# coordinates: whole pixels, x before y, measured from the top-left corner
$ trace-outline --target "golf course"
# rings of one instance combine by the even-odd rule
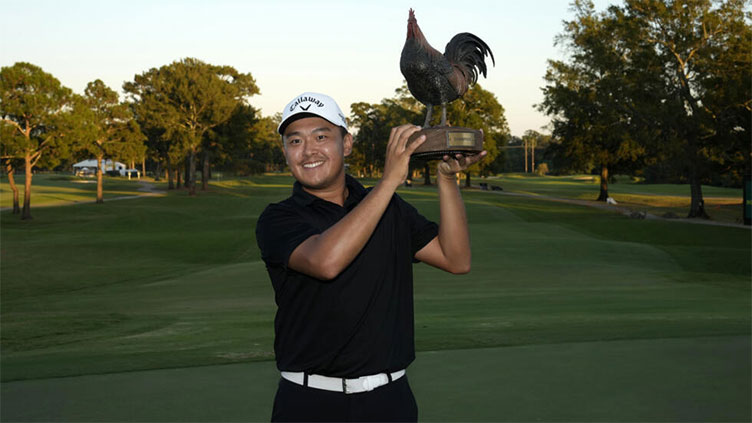
[[[416,360],[407,371],[423,421],[752,421],[751,230],[737,223],[741,215],[741,189],[703,187],[712,224],[698,224],[682,219],[689,203],[688,185],[645,185],[625,178],[609,186],[617,205],[595,204],[599,185],[593,178],[504,175],[481,180],[504,190],[463,189],[471,235],[473,262],[470,274],[456,276],[419,264],[414,265]],[[0,417],[1,421],[268,421],[279,375],[274,365],[274,294],[255,240],[255,222],[267,204],[289,197],[293,180],[289,174],[269,174],[252,177],[217,179],[193,198],[184,190],[166,190],[166,183],[106,178],[104,204],[93,204],[95,185],[67,175],[35,175],[31,221],[24,221],[7,209],[13,204],[7,178],[0,179],[0,293],[1,377]],[[428,218],[439,221],[437,188],[416,182],[397,192]],[[631,218],[629,211],[645,211],[649,218]]]

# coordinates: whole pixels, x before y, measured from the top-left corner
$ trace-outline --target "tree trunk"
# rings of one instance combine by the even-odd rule
[[[470,172],[465,172],[466,178],[466,182],[465,184],[466,188],[471,188],[471,176]]]
[[[167,172],[168,186],[168,190],[174,190],[175,188],[173,176],[173,167],[171,163],[169,155],[167,157]]]
[[[695,164],[691,169],[690,180],[691,198],[690,211],[687,217],[691,218],[698,218],[709,219],[709,215],[705,211],[700,178]]]
[[[690,177],[691,203],[688,218],[698,218],[709,219],[709,215],[705,211],[701,185],[700,166],[700,160],[698,156],[697,135],[695,132],[691,132],[687,135],[690,168]]]
[[[191,171],[192,156],[193,152],[185,157],[183,169],[184,173],[184,177],[183,186],[185,188],[190,188],[190,184],[192,179],[193,179],[193,175],[190,173]]]
[[[141,162],[142,168],[141,175],[142,177],[146,177],[145,162],[145,158],[146,157],[142,158],[142,164]],[[158,176],[157,177],[158,179]]]
[[[181,189],[183,187],[182,182],[182,178],[181,176],[183,172],[180,172],[183,170],[181,169],[176,168],[175,170],[176,178],[175,176],[176,181],[176,185],[177,189]]]
[[[602,164],[601,168],[600,179],[600,192],[598,197],[596,201],[601,201],[606,202],[609,196],[608,193],[608,168],[606,164]]]
[[[101,155],[96,157],[97,163],[98,163],[96,176],[97,178],[96,201],[97,205],[103,203],[103,171],[101,163],[102,163],[103,156]]]
[[[426,161],[424,165],[423,176],[424,174],[424,185],[431,185],[430,168],[429,162]]]
[[[14,180],[14,169],[10,160],[6,161],[6,169],[8,176],[9,184],[11,189],[13,193],[13,210],[12,214],[20,214],[19,199],[19,192]]]
[[[195,149],[192,149],[189,156],[189,160],[188,173],[189,177],[186,180],[189,190],[189,195],[194,196],[196,195],[195,170],[196,172],[196,161],[195,159],[196,153]]]
[[[21,220],[31,220],[32,218],[30,208],[31,189],[32,177],[32,158],[30,153],[27,153],[24,158],[25,164],[24,199]]]
[[[202,186],[201,190],[206,192],[209,176],[209,152],[205,151],[203,155],[202,172]]]
[[[528,143],[525,141],[523,141],[524,159],[524,172],[527,173],[528,173]]]

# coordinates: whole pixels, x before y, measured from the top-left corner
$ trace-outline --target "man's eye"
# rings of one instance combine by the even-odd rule
[[[326,139],[326,135],[318,135],[318,140],[324,140]]]
[[[302,141],[299,139],[290,139],[292,140],[288,140],[288,144],[292,144],[293,145],[298,144]]]

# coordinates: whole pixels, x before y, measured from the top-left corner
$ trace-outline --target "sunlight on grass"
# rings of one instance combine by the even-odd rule
[[[84,179],[71,175],[43,174],[36,174],[32,180],[31,200],[32,214],[35,207],[40,207],[66,205],[84,202],[92,202],[96,200],[96,180],[90,179]],[[128,180],[127,178],[105,177],[103,183],[103,196],[105,200],[123,196],[143,195],[145,193],[139,190],[142,186],[137,179]],[[12,192],[6,174],[0,180],[0,208],[10,208],[13,204]],[[19,203],[23,206],[24,196],[24,185],[25,177],[21,175],[15,175],[15,182],[19,192]]]

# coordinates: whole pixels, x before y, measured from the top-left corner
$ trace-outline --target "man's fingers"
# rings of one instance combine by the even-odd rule
[[[419,136],[413,140],[413,142],[406,146],[406,151],[408,154],[412,154],[416,149],[426,141],[426,135],[421,135]]]
[[[465,156],[461,154],[457,154],[453,157],[449,155],[444,155],[442,159],[444,163],[439,165],[449,172],[446,173],[456,173],[464,171],[476,163],[480,161],[487,155],[487,151],[483,151],[477,155]]]
[[[399,143],[399,151],[404,151],[407,147],[407,143],[410,137],[421,129],[419,126],[411,125],[403,125],[404,128],[400,135],[398,143]]]
[[[480,153],[476,155],[469,157],[466,162],[466,166],[471,166],[476,163],[481,161],[487,154],[487,150],[486,152],[485,150]]]

